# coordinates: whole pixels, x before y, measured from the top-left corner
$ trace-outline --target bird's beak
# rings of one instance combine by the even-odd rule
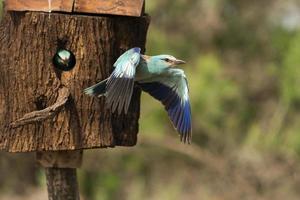
[[[66,59],[64,59],[62,60],[63,64],[68,65],[68,60]]]
[[[182,60],[176,59],[178,60],[174,61],[175,66],[176,65],[185,64],[186,62]]]

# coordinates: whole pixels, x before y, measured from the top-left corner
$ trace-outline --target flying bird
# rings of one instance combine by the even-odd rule
[[[174,127],[179,132],[181,141],[189,143],[191,142],[191,111],[189,99],[189,92],[187,80],[183,70],[176,68],[175,67],[181,64],[185,64],[185,62],[170,55],[165,55],[149,56],[141,54],[141,48],[136,47],[127,51],[118,58],[114,65],[114,69],[111,75],[106,79],[84,90],[85,93],[91,96],[106,96],[106,106],[112,110],[112,112],[127,113],[130,104],[134,86],[139,86],[144,91],[148,93],[163,104]]]

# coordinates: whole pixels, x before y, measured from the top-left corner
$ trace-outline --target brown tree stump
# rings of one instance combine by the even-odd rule
[[[0,25],[0,150],[15,152],[45,151],[68,150],[122,146],[132,146],[136,144],[138,128],[140,90],[136,87],[128,115],[117,115],[112,113],[104,107],[104,98],[92,98],[83,94],[83,89],[95,83],[108,77],[112,70],[113,63],[124,51],[135,46],[141,47],[144,51],[146,36],[149,20],[147,16],[137,18],[133,17],[109,16],[93,16],[69,14],[30,12],[7,12]],[[77,62],[75,67],[70,71],[63,72],[55,69],[52,63],[53,57],[59,47],[67,48],[75,54]]]

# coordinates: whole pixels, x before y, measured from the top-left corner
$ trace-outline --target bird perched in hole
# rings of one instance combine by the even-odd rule
[[[191,111],[188,92],[189,92],[187,80],[183,70],[174,67],[185,63],[185,62],[169,55],[162,55],[152,56],[142,55],[139,48],[136,47],[129,50],[120,56],[114,64],[114,69],[111,75],[106,79],[84,90],[86,94],[99,97],[104,95],[106,98],[106,106],[114,112],[118,111],[119,115],[123,110],[126,115],[130,104],[134,86],[135,85],[139,86],[144,91],[148,93],[163,104],[167,112],[169,117],[177,131],[179,132],[181,141],[189,143],[191,142]]]
[[[74,67],[76,63],[76,59],[74,54],[70,51],[65,49],[59,49],[54,56],[52,61],[55,67],[61,70],[66,71],[70,70]]]

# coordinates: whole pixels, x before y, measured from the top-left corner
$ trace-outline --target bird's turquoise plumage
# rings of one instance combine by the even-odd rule
[[[188,90],[188,85],[186,77],[183,70],[174,68],[174,66],[185,63],[183,61],[179,60],[172,56],[168,55],[148,56],[140,54],[140,48],[134,48],[127,51],[118,58],[114,65],[115,68],[111,75],[105,80],[84,90],[86,94],[97,96],[106,95],[106,105],[112,109],[112,113],[118,110],[119,115],[123,111],[127,114],[131,99],[134,85],[140,86],[142,90],[148,93],[156,99],[162,102],[174,126],[180,134],[182,141],[190,143],[191,139],[191,111]]]

